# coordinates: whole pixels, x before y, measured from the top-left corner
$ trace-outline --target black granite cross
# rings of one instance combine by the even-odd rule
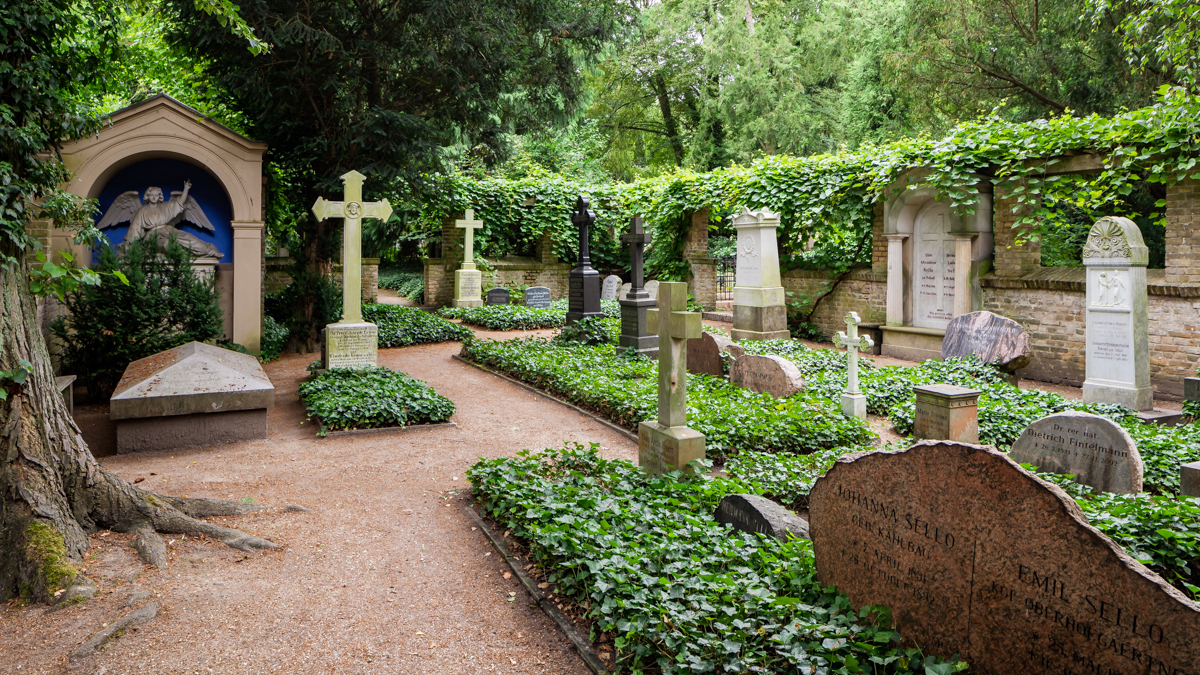
[[[603,315],[600,303],[600,282],[599,273],[590,266],[589,229],[595,220],[595,213],[590,210],[588,201],[580,194],[575,210],[572,214],[572,222],[579,227],[580,262],[569,274],[568,303],[567,324],[574,324],[586,317]]]
[[[632,298],[648,298],[649,294],[643,289],[644,264],[643,253],[644,246],[652,241],[650,234],[643,232],[643,220],[640,215],[630,218],[630,232],[621,237],[622,243],[630,246],[631,266],[631,287],[627,297]]]

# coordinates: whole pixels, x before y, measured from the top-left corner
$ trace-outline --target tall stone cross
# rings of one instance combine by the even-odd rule
[[[658,364],[658,419],[639,423],[639,464],[649,473],[660,473],[675,470],[685,470],[689,461],[705,457],[705,437],[698,432],[686,427],[686,351],[687,340],[700,337],[702,330],[700,313],[686,312],[687,284],[680,282],[664,282],[659,285],[658,308],[647,311],[647,320],[651,326],[657,326],[659,339]]]
[[[618,299],[621,306],[621,330],[618,341],[619,346],[623,348],[632,348],[643,354],[653,356],[657,354],[659,340],[655,332],[658,328],[647,320],[647,311],[655,306],[655,301],[643,287],[643,248],[651,239],[648,233],[643,232],[643,221],[641,216],[634,216],[630,222],[630,232],[621,237],[621,242],[630,246],[631,264],[631,282],[630,289],[626,297]]]
[[[873,339],[868,335],[858,336],[857,329],[861,321],[856,312],[849,312],[844,319],[847,327],[847,332],[838,332],[833,339],[835,346],[846,348],[848,357],[847,370],[848,383],[845,391],[841,398],[843,414],[850,417],[866,418],[866,397],[859,391],[858,376],[858,350],[870,350],[874,345]]]
[[[464,219],[456,220],[454,226],[465,230],[463,260],[460,269],[455,271],[454,294],[452,305],[456,307],[477,307],[483,304],[481,293],[481,273],[476,269],[473,252],[473,235],[475,230],[483,226],[483,222],[475,219],[474,209],[467,208],[464,214]]]
[[[648,298],[649,294],[643,290],[644,273],[643,266],[644,246],[651,242],[651,236],[643,231],[643,220],[640,215],[630,218],[630,232],[621,236],[621,242],[630,247],[631,265],[631,286],[628,296],[630,298]]]
[[[365,176],[357,171],[352,170],[341,176],[344,186],[344,200],[339,202],[328,201],[319,196],[312,209],[318,220],[342,217],[344,221],[342,266],[343,270],[343,313],[340,323],[362,323],[361,304],[361,219],[366,218],[388,219],[393,211],[388,201],[384,199],[378,202],[362,202],[362,186]]]
[[[579,229],[580,256],[578,265],[569,272],[567,325],[575,324],[587,317],[603,315],[600,303],[600,274],[590,266],[589,229],[595,220],[595,213],[590,210],[588,200],[580,194],[575,210],[572,214],[572,221]]]
[[[464,237],[464,248],[463,261],[464,269],[474,269],[473,256],[473,234],[475,230],[483,226],[483,221],[476,220],[474,210],[470,208],[465,210],[464,219],[460,219],[455,221],[456,228],[460,228],[465,230]],[[472,266],[469,268],[465,267],[468,263]]]

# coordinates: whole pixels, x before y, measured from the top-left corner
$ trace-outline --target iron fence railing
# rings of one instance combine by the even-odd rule
[[[718,259],[717,274],[717,300],[732,300],[732,290],[735,284],[736,261],[735,257]]]

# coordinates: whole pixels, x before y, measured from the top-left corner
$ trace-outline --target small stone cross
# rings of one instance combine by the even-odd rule
[[[589,209],[589,202],[584,196],[579,195],[575,211],[572,212],[572,221],[579,229],[580,258],[579,267],[590,268],[589,228],[595,221],[595,213]]]
[[[465,210],[464,219],[456,220],[455,227],[465,229],[463,263],[473,263],[473,236],[474,230],[480,228],[484,225],[483,221],[476,220],[474,210],[470,208]]]
[[[366,176],[356,171],[352,170],[341,176],[344,186],[344,200],[339,202],[328,201],[319,196],[313,207],[313,211],[318,220],[341,217],[344,221],[342,266],[343,270],[343,313],[341,323],[361,323],[361,268],[362,264],[361,247],[361,218],[389,219],[393,211],[388,201],[384,199],[378,202],[362,202],[362,186]]]
[[[845,318],[847,333],[838,332],[833,341],[836,346],[846,348],[848,356],[847,372],[848,376],[847,394],[856,395],[861,394],[858,385],[858,350],[870,350],[874,345],[873,339],[869,335],[859,336],[856,330],[861,321],[856,312],[849,312]]]
[[[658,308],[647,311],[647,323],[651,326],[657,325],[659,340],[659,388],[658,424],[668,427],[686,427],[686,340],[700,338],[702,330],[700,313],[686,311],[688,284],[681,282],[662,282],[659,287],[657,302]]]
[[[643,232],[643,220],[640,215],[630,218],[630,232],[621,236],[621,240],[623,244],[629,245],[631,258],[631,286],[627,297],[632,298],[650,297],[643,289],[644,266],[643,261],[643,249],[651,240],[650,234]]]

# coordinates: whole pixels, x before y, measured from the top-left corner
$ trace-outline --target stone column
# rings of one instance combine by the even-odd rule
[[[259,352],[261,347],[262,317],[262,235],[264,223],[260,221],[233,221],[233,304],[232,331],[231,340],[254,353]]]
[[[886,238],[888,242],[887,267],[886,324],[890,326],[897,326],[904,325],[904,288],[903,243],[909,234],[887,234]]]
[[[732,336],[735,340],[745,339],[768,340],[790,338],[786,320],[785,292],[781,282],[776,235],[776,229],[779,224],[779,214],[766,210],[754,211],[744,208],[732,221],[737,232],[737,263],[736,284],[733,290],[734,300],[734,324]]]
[[[972,310],[971,275],[973,267],[972,243],[979,233],[953,233],[956,241],[955,266],[955,296],[953,312],[954,316],[970,313]]]

